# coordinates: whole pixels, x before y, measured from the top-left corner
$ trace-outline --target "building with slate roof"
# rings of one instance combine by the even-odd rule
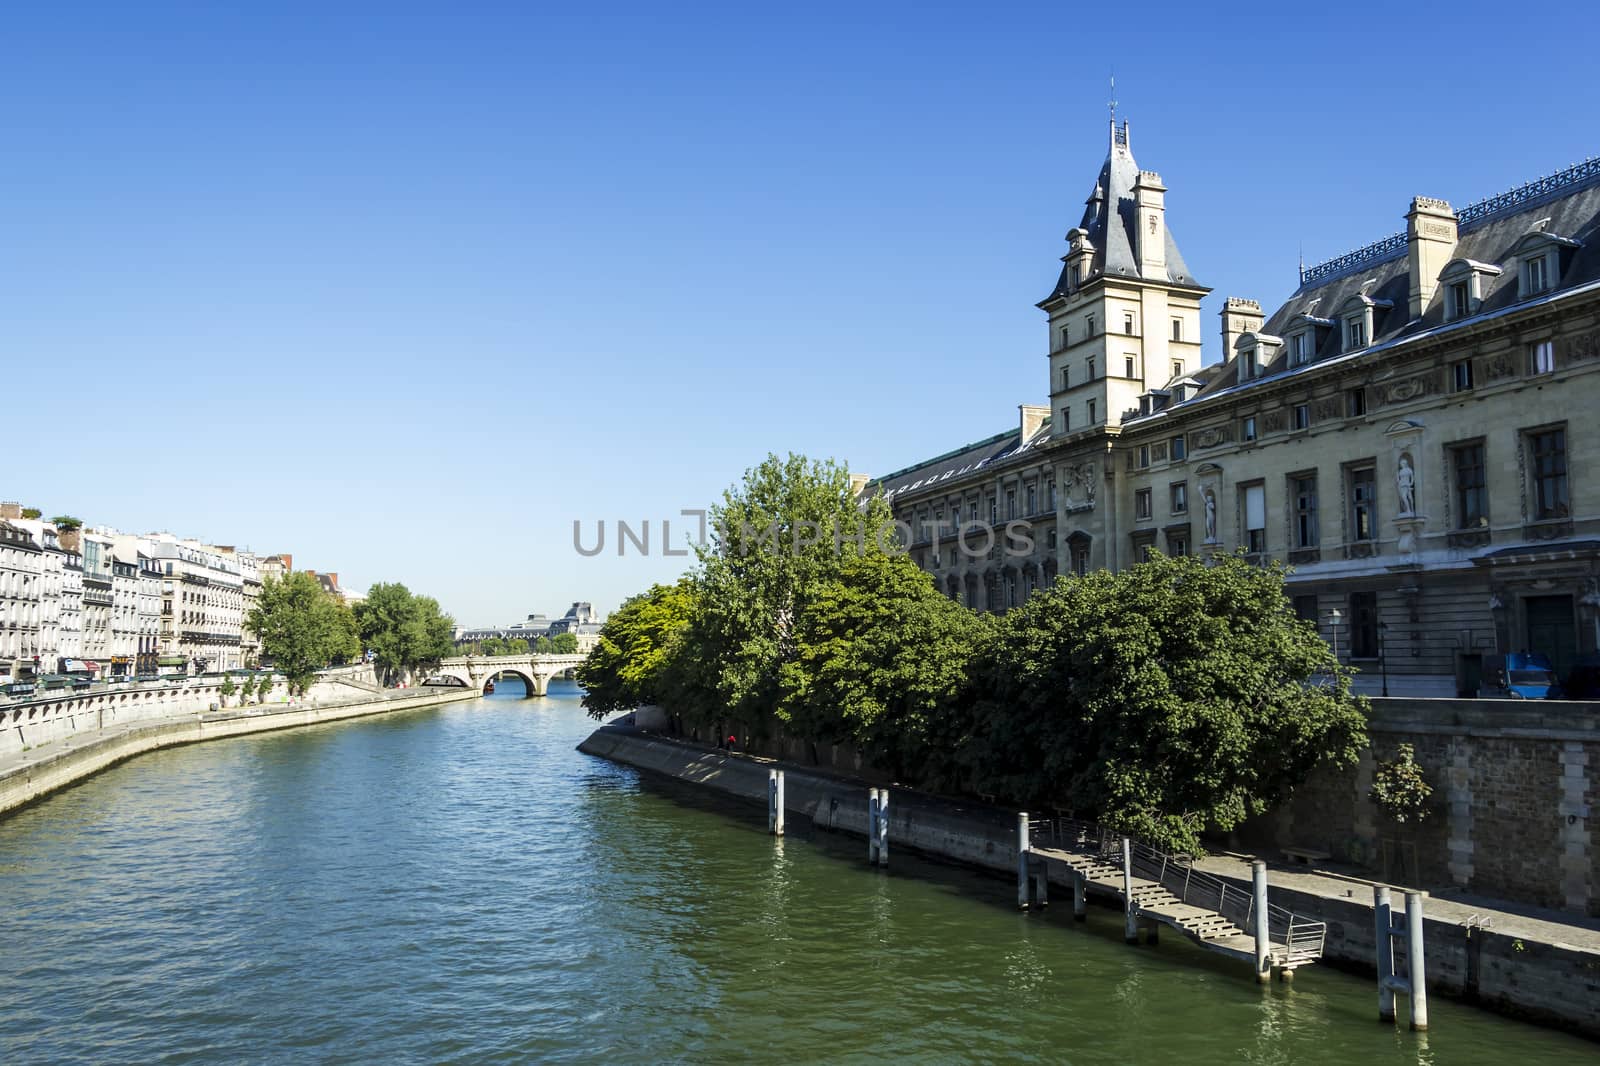
[[[911,553],[946,593],[976,608],[1003,611],[1055,576],[1133,565],[1157,550],[1170,554],[1234,551],[1293,564],[1290,591],[1297,612],[1316,621],[1342,658],[1361,669],[1363,690],[1446,696],[1483,690],[1497,656],[1523,649],[1547,654],[1561,673],[1600,647],[1600,483],[1581,474],[1600,463],[1600,427],[1583,416],[1600,408],[1600,160],[1592,160],[1460,210],[1426,196],[1412,199],[1403,231],[1301,272],[1298,290],[1270,315],[1249,299],[1228,298],[1221,309],[1223,361],[1201,366],[1199,303],[1208,290],[1193,277],[1168,226],[1163,182],[1134,163],[1127,124],[1112,126],[1109,148],[1044,310],[1049,328],[1049,407],[1024,406],[1016,428],[872,482],[912,531]],[[988,549],[975,526],[995,527]]]

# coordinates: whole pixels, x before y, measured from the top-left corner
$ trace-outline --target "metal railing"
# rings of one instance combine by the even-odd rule
[[[1253,931],[1255,915],[1254,893],[1250,888],[1195,868],[1192,856],[1166,853],[1130,838],[1130,854],[1133,877],[1157,884],[1182,903],[1220,915],[1246,933]],[[1110,865],[1121,868],[1123,834],[1107,827],[1070,817],[1031,820],[1029,830],[1034,839],[1077,852],[1091,854]],[[1268,936],[1277,963],[1293,965],[1320,958],[1325,945],[1326,923],[1305,918],[1269,902],[1267,909]]]

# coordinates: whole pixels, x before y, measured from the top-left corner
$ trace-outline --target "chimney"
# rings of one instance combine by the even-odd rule
[[[852,496],[859,496],[870,482],[871,478],[869,474],[853,472],[849,474],[849,485]]]
[[[1134,189],[1136,202],[1138,251],[1141,276],[1148,279],[1167,280],[1167,266],[1165,256],[1164,194],[1167,190],[1157,172],[1140,170]]]
[[[1024,443],[1036,433],[1050,414],[1050,408],[1046,406],[1039,406],[1023,404],[1019,405],[1021,434],[1019,443]]]
[[[81,531],[77,529],[66,530],[62,529],[58,531],[58,543],[64,550],[76,553],[81,553]]]
[[[338,572],[328,572],[328,576],[333,586],[338,587],[339,585]]]
[[[1406,217],[1409,273],[1409,318],[1414,321],[1422,317],[1437,287],[1440,272],[1453,257],[1458,238],[1458,219],[1447,201],[1416,196]]]
[[[1223,362],[1231,361],[1235,355],[1234,344],[1243,334],[1257,332],[1262,328],[1263,317],[1259,303],[1255,300],[1233,297],[1228,297],[1220,314],[1222,320]]]
[[[290,572],[293,570],[292,561],[292,555],[284,552],[280,557],[284,566],[285,572]]]
[[[0,519],[11,520],[21,520],[21,506],[19,502],[11,501],[0,502]]]

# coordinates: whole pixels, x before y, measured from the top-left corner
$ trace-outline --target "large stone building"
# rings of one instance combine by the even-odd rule
[[[1586,462],[1600,458],[1600,435],[1581,418],[1600,397],[1600,159],[1456,211],[1442,199],[1413,199],[1404,231],[1301,273],[1295,294],[1269,316],[1249,299],[1228,298],[1222,308],[1222,362],[1200,365],[1200,299],[1209,291],[1192,276],[1168,228],[1163,182],[1134,163],[1127,124],[1112,128],[1109,152],[1043,309],[1049,326],[1049,408],[1023,406],[1017,428],[875,481],[913,531],[911,551],[944,592],[976,607],[1003,611],[1053,576],[1134,565],[1154,549],[1173,555],[1237,550],[1293,564],[1290,592],[1298,612],[1317,621],[1342,658],[1362,668],[1364,690],[1446,695],[1475,692],[1491,656],[1524,648],[1549,654],[1560,672],[1596,650],[1600,626],[1600,484],[1580,477]],[[957,522],[1004,526],[1009,519],[1026,523],[988,548],[978,533],[958,534]]]
[[[40,636],[42,549],[28,530],[6,519],[0,519],[0,675],[9,679],[32,671],[40,650]]]

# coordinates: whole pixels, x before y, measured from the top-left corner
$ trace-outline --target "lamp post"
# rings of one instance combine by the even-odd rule
[[[1378,632],[1378,647],[1380,663],[1380,669],[1382,680],[1382,697],[1389,697],[1387,682],[1386,661],[1386,641],[1387,623],[1380,621],[1377,626]]]
[[[1336,663],[1339,659],[1339,626],[1342,620],[1342,613],[1336,608],[1330,611],[1330,626],[1332,630],[1333,638],[1333,647]]]

